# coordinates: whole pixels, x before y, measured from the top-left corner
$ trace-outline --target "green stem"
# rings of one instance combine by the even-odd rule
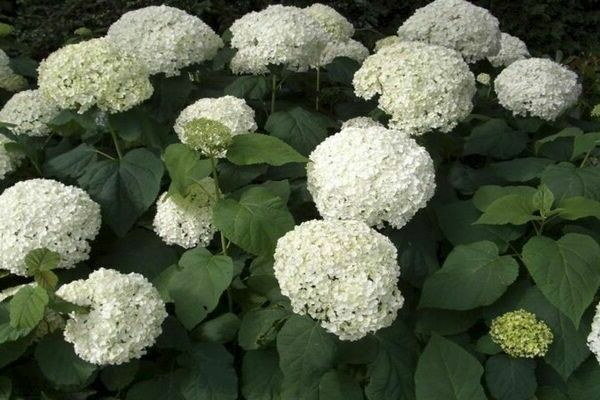
[[[579,167],[582,168],[584,167],[590,155],[592,150],[590,149],[586,154]]]
[[[317,66],[316,71],[316,88],[315,107],[316,111],[319,111],[320,95],[320,67]]]
[[[122,159],[123,157],[116,133],[112,126],[109,124],[108,124],[112,139],[114,143],[115,148],[119,159]]]
[[[115,158],[106,153],[96,149],[95,150],[96,153],[101,155],[111,160],[115,160]]]
[[[272,84],[271,103],[271,114],[273,114],[275,110],[275,104],[277,88],[277,78],[276,74],[272,73]]]
[[[213,156],[209,159],[211,160],[212,174],[215,187],[215,195],[218,202],[221,198],[221,194],[219,186],[219,182],[218,177],[216,160]],[[220,237],[222,250],[222,254],[227,256],[227,247],[226,240],[224,234],[220,231]]]

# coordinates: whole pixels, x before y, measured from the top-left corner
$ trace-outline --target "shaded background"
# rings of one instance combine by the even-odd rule
[[[13,39],[16,43],[12,50],[39,60],[66,42],[74,40],[74,31],[84,27],[89,29],[88,35],[98,36],[103,35],[110,24],[126,11],[150,5],[166,4],[180,8],[198,16],[220,33],[226,30],[235,19],[250,11],[262,9],[270,4],[281,3],[288,5],[306,6],[315,2],[302,0],[279,1],[261,0],[252,1],[234,0],[0,0],[0,21],[13,25],[15,29]],[[471,0],[476,4],[488,8],[500,21],[502,30],[519,37],[525,41],[533,55],[549,55],[558,59],[571,56],[585,56],[587,60],[593,55],[598,56],[600,45],[600,0]],[[348,18],[358,29],[356,37],[369,46],[379,38],[395,33],[400,24],[417,9],[432,0],[323,0],[322,3],[330,5]]]

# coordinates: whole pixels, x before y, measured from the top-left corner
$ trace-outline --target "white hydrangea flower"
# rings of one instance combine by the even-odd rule
[[[274,272],[281,288],[282,293],[290,299],[294,312],[303,315],[307,315],[319,321],[323,327],[343,340],[358,340],[370,333],[391,325],[405,300],[396,286],[401,271],[397,263],[397,251],[389,239],[359,221],[327,221],[313,220],[301,224],[278,240],[274,256]]]
[[[57,105],[41,94],[39,90],[26,90],[15,94],[9,99],[0,112],[0,122],[14,124],[7,128],[16,135],[44,136],[50,133],[50,129],[47,125],[60,111]]]
[[[538,58],[531,58],[516,61],[504,69],[496,78],[494,86],[500,104],[507,109],[520,116],[532,115],[548,121],[552,121],[569,108],[576,104],[582,90],[581,85],[578,81],[577,74],[565,67],[551,60]]]
[[[491,78],[489,74],[485,73],[479,73],[476,78],[477,82],[485,86],[489,86],[491,82]]]
[[[501,34],[498,21],[488,10],[474,5],[464,0],[437,0],[415,11],[413,15],[405,21],[398,31],[398,35],[401,39],[425,42],[451,48],[461,53],[467,62],[472,63],[490,56],[497,54],[500,49]]]
[[[399,37],[395,35],[393,35],[381,39],[376,41],[375,46],[375,52],[376,52],[385,47],[390,45],[394,45],[398,43],[405,41]]]
[[[384,127],[384,125],[370,117],[360,116],[361,117],[356,117],[343,122],[341,129],[342,131],[348,128],[361,128],[380,127]]]
[[[330,36],[333,41],[348,41],[354,34],[354,27],[346,18],[331,7],[320,3],[316,3],[304,9],[308,15],[316,20]]]
[[[91,273],[87,279],[74,281],[59,288],[56,294],[65,300],[81,306],[90,307],[89,313],[83,314],[74,312],[69,315],[64,332],[65,340],[73,344],[76,354],[84,360],[97,365],[117,365],[139,358],[145,354],[148,347],[152,346],[162,331],[161,324],[168,315],[159,293],[145,277],[138,273],[123,274],[114,270],[102,268]]]
[[[231,130],[231,136],[253,132],[257,129],[257,125],[254,119],[255,113],[253,109],[242,99],[230,95],[217,98],[204,98],[199,100],[185,108],[179,115],[175,122],[174,129],[182,143],[190,145],[196,141],[189,137],[185,128],[187,124],[196,119],[203,118],[219,122]],[[225,157],[225,151],[218,155],[219,158]],[[202,146],[196,145],[194,147],[198,150]]]
[[[596,311],[591,327],[591,331],[587,338],[587,344],[590,350],[595,356],[600,364],[600,302],[596,307]]]
[[[160,6],[150,6],[125,13],[114,23],[109,28],[107,36],[122,52],[132,55],[142,61],[151,74],[164,73],[168,76],[179,75],[179,70],[187,66],[212,59],[223,45],[222,39],[206,24],[201,19],[176,8],[162,5]]]
[[[435,191],[435,174],[433,162],[426,149],[420,146],[411,138],[403,133],[376,126],[364,128],[347,128],[323,141],[309,156],[310,161],[307,166],[307,185],[319,212],[326,219],[360,220],[371,226],[380,225],[387,220],[394,228],[401,228],[415,215],[418,210],[424,207]]]
[[[369,99],[379,94],[379,108],[391,115],[390,128],[398,129],[413,135],[418,135],[434,129],[448,132],[454,128],[458,122],[469,115],[473,106],[472,99],[475,93],[475,79],[468,66],[456,51],[447,48],[418,42],[402,42],[386,46],[367,58],[354,76],[353,83],[356,96]]]
[[[26,88],[28,84],[26,79],[22,76],[14,73],[10,66],[10,59],[6,53],[0,48],[0,88],[10,92],[17,92]]]
[[[499,52],[495,55],[487,57],[490,63],[495,67],[504,67],[509,65],[516,61],[529,58],[530,54],[525,43],[520,39],[507,33],[501,32],[501,47]]]
[[[210,243],[216,231],[213,221],[213,207],[216,202],[216,190],[213,178],[206,178],[198,183],[198,187],[185,199],[179,199],[164,193],[160,197],[157,202],[157,212],[153,221],[154,231],[169,245],[178,245],[187,249],[199,246],[205,247]]]
[[[346,41],[332,41],[327,44],[321,55],[319,66],[324,66],[329,64],[337,57],[347,57],[361,63],[369,56],[369,51],[363,44],[355,40],[350,39]]]
[[[89,240],[93,240],[99,231],[101,223],[100,207],[89,196],[85,191],[76,187],[68,186],[56,181],[44,179],[34,179],[19,182],[4,191],[0,196],[0,258],[0,268],[18,275],[28,275],[23,259],[30,251],[41,248],[46,248],[60,254],[61,260],[58,268],[71,268],[88,258],[90,249]]]
[[[21,162],[25,155],[13,152],[9,152],[4,145],[14,142],[2,134],[0,134],[0,180],[2,180],[9,174],[18,168]]]
[[[100,38],[65,46],[51,54],[39,65],[39,87],[42,94],[55,102],[63,109],[74,109],[82,113],[95,106],[104,111],[114,113],[127,110],[149,98],[152,94],[153,90],[146,67],[128,54],[120,51],[105,38]]]
[[[269,65],[281,65],[292,71],[304,71],[318,64],[322,50],[330,40],[329,34],[323,29],[315,19],[308,16],[305,10],[292,6],[272,5],[261,11],[248,13],[234,22],[230,29],[232,34],[231,45],[237,52],[231,61],[230,68],[234,73],[267,74]]]

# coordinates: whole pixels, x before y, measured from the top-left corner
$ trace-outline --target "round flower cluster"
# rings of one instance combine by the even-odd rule
[[[468,66],[454,50],[417,42],[402,42],[386,46],[367,58],[355,75],[353,81],[354,89],[357,96],[369,99],[380,93],[379,108],[392,116],[388,126],[416,136],[436,128],[446,133],[454,128],[458,122],[469,115],[473,107],[472,98],[475,93],[475,79]]]
[[[231,136],[253,132],[257,129],[257,125],[254,119],[255,114],[253,109],[246,104],[245,100],[232,96],[226,96],[217,98],[204,98],[197,101],[183,110],[178,117],[174,125],[174,129],[182,143],[189,145],[197,150],[208,149],[214,141],[210,139],[210,135],[204,135],[202,130],[194,129],[187,129],[189,123],[197,119],[206,119],[215,121],[221,123],[230,130]],[[225,157],[225,151],[221,151],[216,157]],[[199,138],[198,133],[202,134]]]
[[[13,143],[13,141],[0,133],[0,180],[2,180],[9,174],[18,168],[24,156],[20,153],[10,152],[7,150],[5,145],[9,143]]]
[[[22,90],[27,87],[27,81],[24,77],[13,72],[10,66],[10,59],[4,51],[0,49],[0,88],[10,92],[16,92]]]
[[[596,104],[592,109],[590,112],[590,116],[594,118],[600,118],[600,104]]]
[[[361,63],[369,56],[369,51],[363,44],[354,40],[350,39],[346,41],[337,41],[328,43],[321,55],[319,66],[324,66],[330,64],[336,57],[347,57]]]
[[[125,111],[149,98],[154,93],[146,68],[134,58],[126,53],[120,51],[105,38],[100,38],[65,46],[51,54],[39,66],[39,85],[41,93],[55,102],[63,109],[75,109],[82,113],[94,106],[111,113]]]
[[[515,115],[525,116],[529,115],[552,121],[577,102],[582,90],[576,74],[565,67],[548,59],[532,58],[516,61],[504,69],[497,77],[494,85],[498,98],[499,103]]]
[[[176,244],[184,248],[192,248],[198,245],[207,246],[213,237],[216,230],[213,224],[213,214],[212,210],[217,198],[216,189],[212,178],[205,178],[192,188],[192,192],[184,199],[171,196],[167,193],[162,194],[157,203],[157,211],[153,224],[155,232],[162,238],[164,242],[170,245]]]
[[[354,35],[354,27],[346,18],[331,7],[320,3],[316,3],[304,9],[310,17],[314,18],[329,35],[333,41],[346,41]]]
[[[347,128],[323,141],[309,156],[310,161],[307,166],[307,185],[319,212],[325,218],[364,221],[368,226],[380,225],[387,220],[394,228],[401,228],[422,208],[433,195],[435,190],[435,174],[433,162],[427,151],[407,135],[381,127],[374,126],[365,128]]]
[[[464,0],[437,0],[419,9],[409,18],[403,24],[398,31],[400,39],[425,42],[451,48],[461,53],[467,62],[471,63],[497,54],[500,49],[501,34],[498,21],[488,10],[474,5]]]
[[[272,5],[261,11],[248,13],[234,22],[230,28],[232,34],[231,45],[237,52],[231,61],[230,68],[235,73],[266,74],[270,65],[281,65],[292,71],[304,71],[319,63],[321,53],[330,39],[329,35],[314,18],[308,17],[306,11],[297,7],[277,5]]]
[[[24,258],[30,251],[41,248],[46,248],[60,254],[61,260],[58,268],[70,268],[89,257],[90,246],[87,240],[92,240],[98,234],[101,223],[100,208],[98,204],[91,200],[88,194],[79,188],[68,186],[56,181],[44,179],[34,179],[19,182],[4,191],[0,196],[0,265],[0,269],[8,270],[17,275],[27,275],[27,269],[24,263]]]
[[[600,302],[596,307],[596,312],[591,325],[591,330],[587,338],[587,344],[590,350],[595,356],[600,364]]]
[[[162,332],[161,324],[168,315],[159,293],[145,277],[137,273],[123,274],[114,270],[102,268],[91,273],[87,279],[74,281],[59,288],[56,294],[65,300],[80,306],[90,307],[89,313],[82,314],[74,312],[69,315],[64,332],[65,340],[73,344],[76,354],[85,361],[100,365],[118,365],[143,356],[146,352],[146,348],[153,345],[156,339]]]
[[[491,82],[491,78],[489,74],[485,73],[479,73],[476,78],[477,82],[485,86],[489,86]]]
[[[381,39],[375,42],[375,50],[376,52],[383,48],[388,46],[397,44],[404,41],[395,35],[393,35]]]
[[[529,58],[530,54],[525,43],[521,39],[506,33],[501,33],[501,46],[500,50],[496,55],[488,56],[489,62],[495,67],[504,67],[509,65],[516,61]]]
[[[490,329],[490,335],[493,341],[499,345],[505,353],[513,357],[518,357],[533,358],[539,356],[544,356],[553,340],[553,335],[550,329],[545,322],[538,320],[534,314],[521,309],[506,313],[501,316],[494,319]]]
[[[290,298],[294,312],[302,315],[306,314],[319,321],[324,328],[336,335],[342,340],[357,340],[379,329],[389,326],[394,320],[398,310],[402,307],[404,300],[397,287],[397,281],[400,274],[400,269],[397,263],[397,251],[389,239],[359,221],[323,221],[313,220],[301,224],[278,240],[274,256],[274,272],[284,295]]]
[[[9,99],[0,112],[0,121],[14,125],[7,128],[16,135],[41,136],[45,136],[51,131],[47,125],[53,118],[57,116],[60,110],[56,105],[41,94],[39,90],[25,90],[14,95]]]
[[[124,53],[132,55],[144,63],[151,74],[164,73],[168,76],[178,75],[180,69],[190,65],[212,59],[223,45],[221,38],[206,24],[200,19],[176,8],[163,5],[161,6],[151,6],[124,13],[108,30],[107,37]]]
[[[360,117],[356,117],[343,122],[341,129],[342,131],[347,128],[360,128],[381,127],[385,127],[381,123],[369,117],[361,116]]]
[[[221,158],[225,157],[227,149],[231,145],[232,139],[231,130],[223,124],[217,121],[205,118],[199,118],[189,121],[183,128],[183,132],[180,136],[182,141],[191,147],[199,151],[207,157],[214,157]]]

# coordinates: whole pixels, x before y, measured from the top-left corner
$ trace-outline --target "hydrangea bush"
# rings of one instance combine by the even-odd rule
[[[0,399],[181,400],[307,400],[362,399],[371,400],[596,399],[600,372],[600,106],[589,103],[582,80],[566,65],[527,51],[527,44],[505,32],[492,14],[463,0],[435,0],[389,30],[397,33],[368,48],[354,37],[355,29],[337,10],[317,3],[305,8],[275,5],[244,15],[225,31],[216,33],[198,17],[168,6],[148,7],[117,16],[106,36],[66,45],[39,62],[38,74],[17,75],[7,54],[0,53],[1,80],[19,83],[2,89],[16,91],[0,108]]]

